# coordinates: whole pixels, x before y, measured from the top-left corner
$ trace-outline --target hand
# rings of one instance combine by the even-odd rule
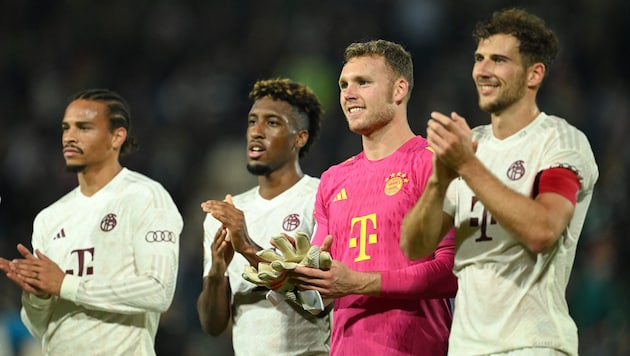
[[[450,117],[438,112],[433,112],[427,126],[427,139],[429,143],[434,150],[437,157],[448,167],[456,172],[467,162],[471,159],[474,159],[477,143],[472,141],[472,131],[464,118],[453,112]],[[441,176],[452,176],[452,174],[446,174],[438,172]],[[444,167],[434,165],[434,168],[439,170]]]
[[[231,243],[226,239],[227,235],[227,229],[222,226],[217,231],[211,246],[212,258],[212,264],[210,274],[223,278],[224,274],[234,255],[234,250]]]
[[[227,231],[226,241],[230,241],[234,250],[242,255],[249,261],[252,266],[256,266],[260,259],[256,256],[256,252],[263,249],[252,240],[248,234],[244,215],[243,211],[236,208],[233,204],[231,195],[227,194],[224,201],[213,200],[209,200],[201,204],[202,210],[207,213],[211,214],[214,218],[221,222]]]
[[[293,238],[285,234],[272,237],[272,244],[281,251],[281,254],[276,253],[273,249],[260,250],[257,254],[265,260],[271,263],[272,268],[279,271],[286,270],[292,270],[298,265],[307,266],[315,268],[328,269],[332,261],[330,254],[326,251],[321,251],[319,247],[310,243],[310,236],[302,232],[297,232]]]
[[[314,291],[303,293],[297,291],[295,287],[287,277],[288,271],[294,269],[300,265],[318,268],[329,269],[332,262],[330,255],[327,251],[321,251],[319,247],[311,244],[309,235],[298,231],[293,238],[285,234],[272,237],[272,245],[281,251],[280,255],[272,249],[261,250],[256,254],[270,263],[259,263],[257,270],[251,266],[246,266],[243,274],[243,278],[255,284],[265,286],[274,292],[266,296],[275,306],[280,301],[275,296],[293,301],[313,314],[317,314],[325,309],[325,304],[318,292]]]
[[[30,250],[21,244],[18,244],[17,248],[19,253],[25,258],[21,259],[15,259],[10,262],[4,259],[0,259],[0,267],[10,279],[26,292],[34,294],[41,298],[47,298],[51,295],[59,296],[61,287],[65,274],[56,264],[40,251],[36,250],[36,256],[32,254]]]
[[[336,260],[333,260],[331,266],[328,270],[323,270],[301,266],[297,266],[291,274],[291,282],[301,290],[315,290],[319,292],[324,299],[332,299],[342,297],[351,294],[356,294],[357,288],[356,284],[358,275],[346,265]]]

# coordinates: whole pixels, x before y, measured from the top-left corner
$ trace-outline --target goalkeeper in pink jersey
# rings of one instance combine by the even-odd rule
[[[413,67],[410,54],[400,45],[383,40],[355,43],[346,48],[344,65],[339,78],[340,102],[350,130],[362,136],[363,152],[323,172],[316,197],[315,214],[317,225],[313,243],[329,251],[334,259],[332,268],[326,271],[305,267],[297,267],[293,276],[300,288],[319,291],[324,299],[334,298],[333,327],[331,339],[331,355],[446,355],[451,319],[450,298],[455,296],[457,285],[453,272],[454,241],[452,235],[447,235],[430,256],[414,262],[405,257],[399,246],[400,227],[403,217],[423,192],[432,171],[432,153],[425,139],[413,133],[407,121],[407,105],[413,85]]]

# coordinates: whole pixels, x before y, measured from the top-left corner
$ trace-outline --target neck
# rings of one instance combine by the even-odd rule
[[[296,162],[294,165],[290,165],[274,171],[267,175],[258,176],[259,194],[266,199],[272,199],[290,188],[298,182],[304,175],[300,167],[299,163]]]
[[[385,126],[367,135],[362,135],[363,150],[366,156],[370,160],[378,160],[389,156],[409,140],[415,136],[408,123],[406,116],[398,116]]]
[[[90,166],[86,167],[84,171],[78,173],[77,176],[81,192],[86,196],[92,196],[112,180],[122,169],[122,167],[117,161],[115,165],[99,166],[101,167]]]
[[[535,103],[528,105],[515,105],[499,113],[493,113],[491,116],[492,127],[494,136],[499,139],[504,139],[512,135],[528,125],[540,114],[540,111]]]

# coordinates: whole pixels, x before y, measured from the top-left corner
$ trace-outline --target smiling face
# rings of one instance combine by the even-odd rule
[[[118,160],[119,150],[126,137],[126,131],[123,127],[111,131],[110,126],[110,121],[107,115],[107,107],[104,102],[85,100],[80,99],[72,102],[67,106],[62,123],[62,137],[63,153],[67,169],[76,172],[82,172],[93,166],[102,166],[110,164],[116,164]]]
[[[351,58],[344,66],[339,77],[340,99],[341,107],[347,119],[350,130],[361,135],[368,135],[388,124],[394,118],[396,106],[394,102],[394,84],[393,71],[385,63],[382,56],[362,56]]]
[[[274,100],[270,97],[264,97],[255,101],[249,113],[248,118],[247,138],[248,144],[247,149],[248,159],[247,170],[254,175],[267,175],[283,167],[295,165],[298,159],[299,151],[304,145],[308,138],[308,131],[298,129],[294,114],[294,109],[289,103],[279,100]]]
[[[519,42],[517,38],[511,35],[503,34],[496,34],[480,41],[475,56],[475,61],[472,72],[472,77],[475,82],[479,96],[479,107],[488,113],[498,114],[516,103],[524,97],[527,87],[527,72],[523,65],[522,58],[519,52]]]

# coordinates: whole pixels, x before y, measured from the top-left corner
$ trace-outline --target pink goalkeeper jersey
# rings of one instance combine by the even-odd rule
[[[330,252],[334,258],[359,271],[382,271],[381,297],[351,295],[335,300],[331,344],[331,355],[446,355],[451,316],[448,298],[454,297],[457,286],[453,272],[454,241],[451,233],[444,239],[432,257],[416,261],[409,261],[399,248],[400,228],[403,217],[421,195],[432,170],[432,155],[424,138],[417,136],[407,142],[391,155],[381,160],[371,161],[362,153],[327,170],[322,176],[316,199],[315,213],[317,226],[313,244],[320,245],[327,235],[333,235],[334,241]]]

